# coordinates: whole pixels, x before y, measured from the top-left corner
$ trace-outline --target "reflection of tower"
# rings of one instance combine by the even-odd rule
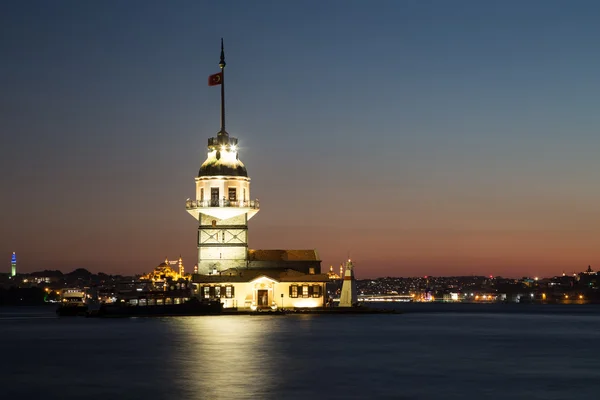
[[[345,273],[344,273],[342,289],[341,291],[339,307],[351,307],[357,304],[357,297],[356,282],[354,278],[353,265],[350,259],[346,263]]]
[[[15,252],[12,253],[11,264],[11,277],[17,276],[16,275],[17,263],[16,254]]]
[[[250,200],[250,181],[245,166],[239,159],[237,144],[237,138],[230,137],[225,128],[224,73],[225,64],[223,43],[221,39],[220,72],[209,77],[209,86],[221,85],[221,128],[216,137],[208,138],[208,157],[201,166],[196,180],[196,200],[186,200],[186,210],[199,221],[197,241],[198,251],[198,274],[206,274],[236,267],[246,267],[248,255],[248,220],[259,211],[259,202]]]

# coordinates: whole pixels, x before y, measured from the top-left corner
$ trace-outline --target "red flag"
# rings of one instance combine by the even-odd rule
[[[222,72],[220,72],[209,76],[208,81],[208,85],[211,86],[221,85],[223,76]]]

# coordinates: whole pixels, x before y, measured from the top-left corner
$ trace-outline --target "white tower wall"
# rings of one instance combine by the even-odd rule
[[[242,267],[246,267],[247,261],[248,238],[247,215],[243,214],[227,219],[218,219],[212,216],[201,213],[198,234],[198,274],[205,274],[212,273],[215,269],[218,272],[229,268]]]

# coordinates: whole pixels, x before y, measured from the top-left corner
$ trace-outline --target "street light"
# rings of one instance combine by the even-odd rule
[[[284,295],[285,294],[281,293],[281,307],[283,311],[283,301]]]

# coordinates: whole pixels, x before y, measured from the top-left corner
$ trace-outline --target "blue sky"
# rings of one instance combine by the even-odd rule
[[[252,196],[260,199],[262,210],[250,223],[250,245],[254,248],[317,248],[325,267],[338,265],[350,253],[357,262],[358,276],[483,274],[542,275],[582,269],[600,260],[597,178],[600,114],[596,112],[600,64],[597,48],[599,4],[592,1],[330,1],[290,2],[268,1],[131,1],[79,2],[7,1],[0,4],[0,96],[1,200],[0,254],[8,268],[11,251],[17,251],[23,270],[84,267],[111,272],[149,271],[165,257],[183,256],[189,268],[194,264],[196,225],[184,209],[184,199],[193,196],[195,175],[205,156],[206,140],[219,129],[219,90],[206,85],[207,76],[218,71],[219,39],[224,36],[226,51],[227,129],[240,139],[241,155],[252,179]]]

